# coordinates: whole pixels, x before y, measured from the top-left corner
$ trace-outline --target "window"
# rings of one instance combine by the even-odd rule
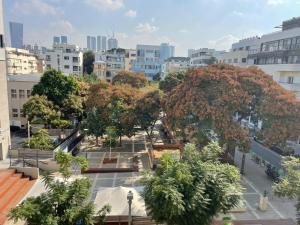
[[[25,90],[19,90],[19,98],[25,98]]]
[[[17,116],[18,118],[18,109],[13,108],[12,111],[12,117],[16,118]]]
[[[78,66],[73,66],[73,71],[78,71]]]
[[[4,48],[4,41],[3,36],[4,35],[0,34],[0,48]]]
[[[11,89],[11,98],[17,98],[17,90],[15,89]]]
[[[47,64],[46,67],[47,69],[51,69],[51,65],[49,64]]]
[[[31,90],[27,90],[27,98],[30,98],[31,94]]]
[[[236,57],[234,60],[234,63],[238,63],[238,59]]]
[[[69,60],[69,56],[64,56],[64,60]]]
[[[77,57],[73,57],[73,61],[74,63],[78,63],[79,62],[79,58]]]
[[[69,69],[69,65],[64,65],[64,69]]]
[[[247,62],[247,58],[242,58],[242,63],[246,63]]]
[[[46,61],[51,61],[51,56],[50,55],[46,55]]]
[[[293,83],[294,77],[288,77],[288,82],[289,84],[293,84],[294,82]]]

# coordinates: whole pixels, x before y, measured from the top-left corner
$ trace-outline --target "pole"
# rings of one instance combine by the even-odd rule
[[[30,123],[28,119],[27,125],[28,139],[28,146],[30,150]]]
[[[243,153],[242,157],[241,170],[240,172],[243,176],[245,173],[245,160],[246,156],[245,153]]]
[[[111,137],[110,140],[110,152],[109,159],[111,159]]]
[[[128,204],[129,202],[129,216],[128,225],[129,225],[133,224],[131,223],[132,219],[131,210],[131,206],[132,202],[131,201],[133,200],[129,200]]]
[[[133,134],[132,139],[132,153],[136,152],[135,151],[134,140],[135,142],[135,136]]]

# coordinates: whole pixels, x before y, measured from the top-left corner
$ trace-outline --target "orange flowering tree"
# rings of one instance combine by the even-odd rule
[[[139,90],[128,85],[113,85],[106,82],[101,81],[94,84],[89,88],[89,94],[86,103],[88,111],[95,107],[97,110],[99,118],[100,116],[99,122],[101,125],[103,133],[99,135],[101,136],[105,131],[105,127],[112,126],[116,127],[118,135],[121,143],[121,138],[123,135],[132,136],[134,133],[134,126],[137,124],[136,119],[134,112],[135,103],[140,96],[140,92]]]
[[[165,96],[163,106],[168,124],[172,127],[174,131],[193,131],[196,135],[198,140],[206,141],[198,144],[206,145],[211,135],[215,135],[222,145],[226,144],[229,150],[237,146],[244,152],[248,151],[250,141],[248,129],[241,126],[241,121],[250,117],[256,128],[260,120],[262,123],[262,128],[258,129],[258,134],[265,143],[270,146],[275,145],[285,145],[287,139],[291,139],[300,135],[300,104],[297,100],[294,94],[286,90],[274,81],[271,77],[255,67],[246,68],[242,68],[221,64],[198,68],[188,71],[183,81]]]

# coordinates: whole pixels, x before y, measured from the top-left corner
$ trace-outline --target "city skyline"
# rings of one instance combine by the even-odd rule
[[[232,43],[240,39],[275,31],[274,27],[280,25],[282,21],[297,16],[300,0],[259,0],[255,1],[243,0],[234,0],[230,1],[218,0],[209,1],[189,0],[184,2],[173,0],[158,1],[118,0],[85,0],[79,1],[69,0],[65,1],[57,0],[29,0],[25,1],[15,0],[4,1],[5,23],[6,30],[9,21],[23,22],[24,26],[24,43],[34,44],[51,46],[53,35],[67,35],[72,43],[85,47],[86,43],[86,35],[96,33],[110,37],[114,31],[120,46],[126,48],[134,48],[138,44],[158,44],[166,42],[176,46],[176,56],[187,56],[187,49],[205,47],[228,50]],[[84,16],[77,17],[78,12]],[[264,18],[273,18],[267,20]]]

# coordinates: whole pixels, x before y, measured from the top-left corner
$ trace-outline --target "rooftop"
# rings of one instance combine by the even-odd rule
[[[42,75],[43,74],[34,73],[36,74],[20,74],[12,75],[8,75],[8,81],[25,82],[39,82]]]

